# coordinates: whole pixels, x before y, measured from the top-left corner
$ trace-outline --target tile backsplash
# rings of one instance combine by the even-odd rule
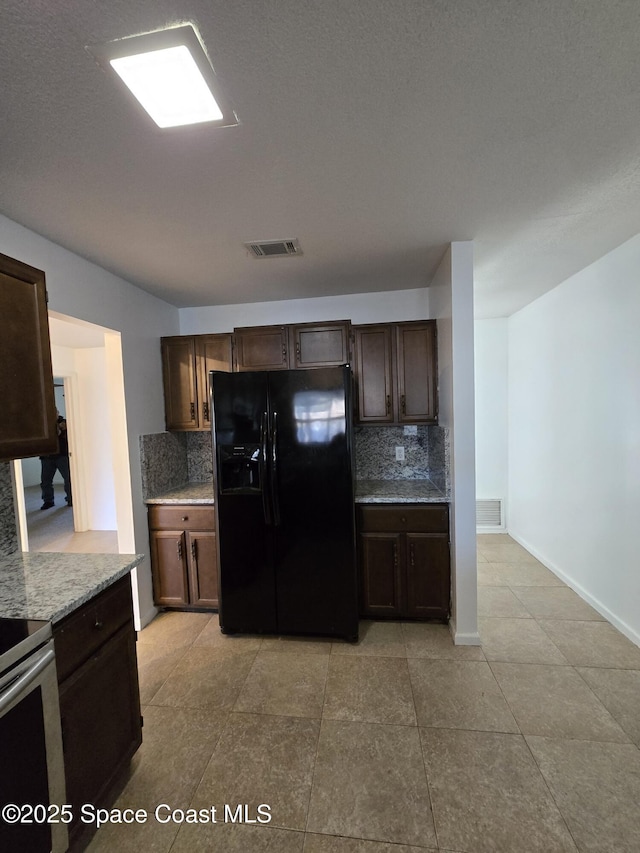
[[[415,435],[404,435],[404,427],[388,427],[359,426],[354,428],[356,473],[357,479],[418,479],[429,478],[439,488],[448,493],[449,486],[449,449],[448,430],[438,426],[418,426]],[[213,465],[211,435],[207,432],[164,432],[140,437],[140,446],[143,498],[153,497],[189,482],[211,482],[213,478]],[[396,461],[395,448],[399,446],[404,447],[405,461]]]
[[[212,435],[208,432],[193,432],[187,434],[187,446],[188,480],[191,482],[213,482],[213,474]]]
[[[139,440],[140,450],[142,489],[143,499],[156,496],[188,482],[187,440],[186,433],[178,432],[163,432],[153,434],[141,435]]]
[[[444,491],[448,491],[449,451],[448,431],[443,427],[427,425],[417,426],[416,435],[404,435],[404,426],[363,426],[355,427],[356,469],[358,479],[380,479],[384,480],[429,478],[436,486]],[[403,461],[396,461],[396,447],[403,447],[405,456]]]

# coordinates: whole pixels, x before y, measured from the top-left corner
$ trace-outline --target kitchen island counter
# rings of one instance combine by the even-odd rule
[[[150,498],[144,500],[147,505],[214,505],[214,489],[213,482],[209,482],[192,482]]]
[[[411,480],[355,480],[355,504],[384,504],[421,503],[449,503],[449,497],[428,479],[415,479]]]
[[[38,552],[17,552],[0,559],[0,616],[47,620],[55,623],[71,613],[139,565],[143,558],[143,554],[89,554]]]

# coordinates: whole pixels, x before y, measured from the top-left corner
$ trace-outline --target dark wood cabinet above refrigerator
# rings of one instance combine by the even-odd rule
[[[235,370],[242,372],[250,370],[275,370],[314,367],[340,366],[350,361],[350,322],[346,320],[318,323],[236,328],[234,332],[235,342]]]

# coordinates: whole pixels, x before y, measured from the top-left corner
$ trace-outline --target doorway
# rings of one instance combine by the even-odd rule
[[[67,505],[61,476],[54,478],[54,506],[43,510],[40,489],[41,471],[39,458],[14,462],[14,473],[17,496],[21,550],[87,553],[128,553],[133,523],[120,338],[117,332],[52,312],[49,318],[54,382],[57,408],[67,421],[73,501],[72,508]]]

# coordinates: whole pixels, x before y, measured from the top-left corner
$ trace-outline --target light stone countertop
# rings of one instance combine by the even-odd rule
[[[422,503],[449,502],[449,498],[428,479],[418,479],[414,480],[355,480],[355,503]],[[145,504],[175,505],[179,504],[202,505],[214,505],[213,482],[198,482],[185,485],[145,500]]]
[[[55,623],[89,600],[140,564],[143,558],[143,554],[89,554],[38,552],[18,552],[0,558],[0,616],[47,620]]]
[[[449,497],[439,489],[428,479],[417,479],[415,480],[356,480],[355,487],[355,503],[360,504],[410,503],[449,503]]]
[[[175,504],[210,505],[214,504],[214,493],[213,482],[192,482],[145,500],[146,504],[164,504],[168,505]]]

